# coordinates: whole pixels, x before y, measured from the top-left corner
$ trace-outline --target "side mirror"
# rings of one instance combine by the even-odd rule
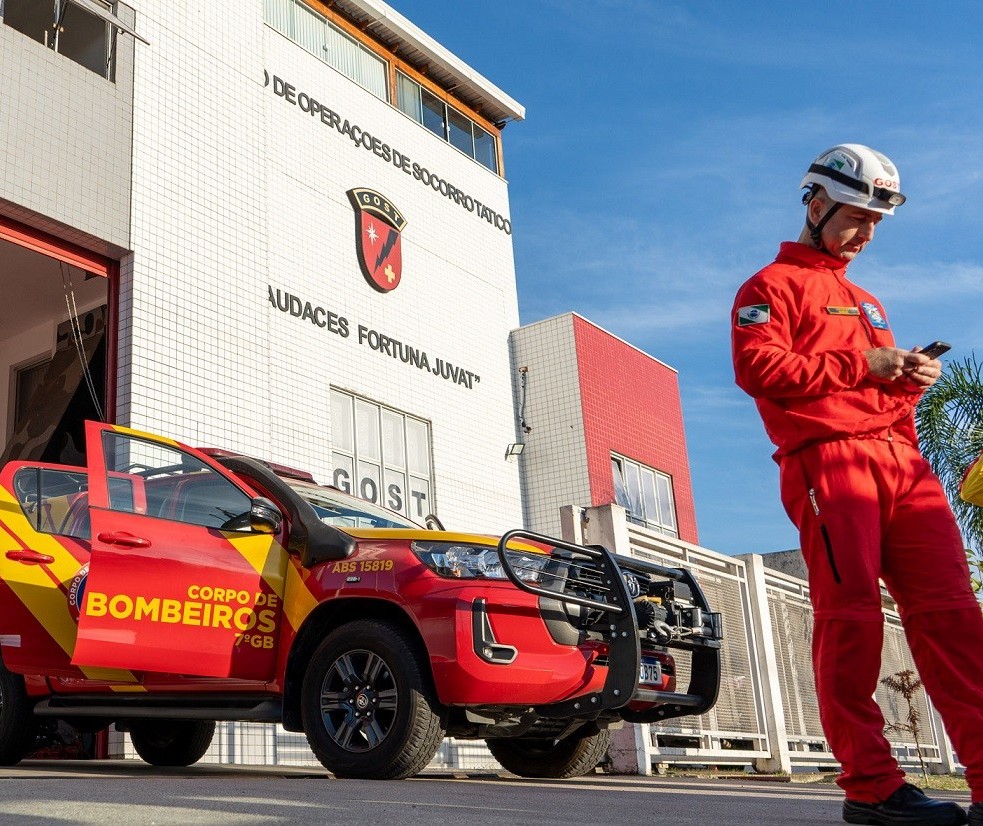
[[[270,499],[263,497],[252,498],[249,514],[249,526],[252,531],[265,534],[275,534],[279,532],[282,525],[283,517],[276,505]]]

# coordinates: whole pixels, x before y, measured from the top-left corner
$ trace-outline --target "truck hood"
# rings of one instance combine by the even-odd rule
[[[433,542],[443,542],[459,544],[480,545],[494,547],[498,544],[499,537],[488,535],[406,528],[338,528],[357,540],[385,540]],[[510,541],[508,545],[509,549],[537,552],[546,552],[545,548],[528,543],[517,541]]]

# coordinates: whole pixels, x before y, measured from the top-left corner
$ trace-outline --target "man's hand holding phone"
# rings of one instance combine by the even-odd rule
[[[937,340],[924,347],[916,351],[926,356],[930,359],[936,359],[951,349],[951,345],[946,342]]]
[[[951,349],[951,345],[946,342],[936,340],[923,348],[917,348],[906,354],[902,371],[903,375],[912,385],[921,390],[926,389],[934,384],[941,374],[941,364],[937,361],[938,357]]]

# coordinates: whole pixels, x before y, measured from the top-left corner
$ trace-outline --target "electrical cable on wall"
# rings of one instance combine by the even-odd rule
[[[71,337],[80,361],[83,377],[99,420],[104,422],[105,418],[88,362],[85,356],[84,342],[76,304],[73,284],[70,269],[64,262],[60,262],[60,266],[71,332]]]
[[[518,415],[520,427],[525,434],[531,433],[531,427],[526,424],[525,418],[525,414],[527,390],[526,386],[527,382],[528,367],[519,367],[521,398],[520,407]]]

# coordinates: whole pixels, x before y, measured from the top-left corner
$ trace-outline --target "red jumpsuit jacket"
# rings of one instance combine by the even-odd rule
[[[870,376],[864,350],[895,344],[883,308],[874,296],[845,279],[846,263],[800,243],[784,242],[775,262],[753,275],[738,291],[734,306],[733,341],[734,364],[737,384],[755,400],[770,440],[777,446],[776,459],[814,443],[858,435],[887,432],[913,445],[917,444],[912,413],[920,394]]]

